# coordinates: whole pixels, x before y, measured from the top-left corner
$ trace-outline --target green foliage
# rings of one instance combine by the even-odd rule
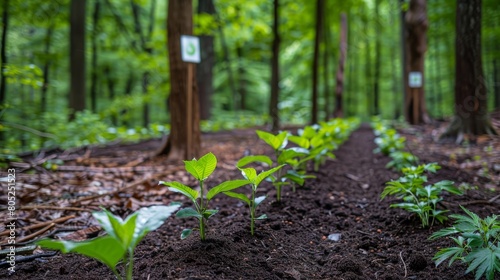
[[[500,272],[500,222],[497,215],[493,215],[482,219],[476,214],[461,206],[462,210],[468,215],[461,215],[455,214],[449,216],[456,221],[452,227],[445,228],[438,231],[431,235],[430,239],[434,239],[451,236],[456,246],[440,249],[433,258],[437,266],[449,259],[448,265],[451,266],[455,261],[460,260],[468,265],[466,273],[475,271],[475,279],[478,280],[484,275],[488,280],[494,280],[496,272]]]
[[[223,192],[229,196],[238,199],[244,202],[249,206],[250,212],[250,223],[251,235],[254,235],[255,220],[261,220],[267,218],[266,213],[256,218],[256,208],[265,200],[266,196],[256,197],[257,189],[261,182],[270,176],[277,171],[284,167],[284,165],[280,165],[258,174],[254,168],[238,168],[241,170],[242,174],[246,180],[248,180],[252,187],[251,196],[250,198],[243,194],[230,191]],[[248,160],[244,158],[239,161],[239,163],[247,161]],[[257,158],[254,156],[250,156],[253,161]]]
[[[191,234],[193,230],[199,230],[200,234],[200,238],[203,242],[206,238],[206,224],[209,218],[216,214],[219,211],[214,209],[209,209],[209,201],[218,194],[224,192],[228,192],[250,183],[248,180],[236,180],[226,181],[210,189],[205,195],[204,184],[205,180],[216,170],[217,160],[214,154],[209,153],[198,159],[184,161],[186,171],[190,173],[199,183],[200,191],[197,191],[190,187],[179,182],[167,182],[161,181],[158,183],[168,186],[169,190],[181,193],[191,200],[195,208],[183,208],[177,212],[176,217],[181,218],[188,218],[193,217],[199,220],[199,228],[193,229],[188,228],[183,230],[181,235],[181,239],[185,239]]]
[[[418,162],[418,157],[417,157],[412,154],[408,152],[402,151],[394,151],[389,154],[389,156],[392,160],[385,167],[389,169],[392,168],[396,170],[400,170],[403,168],[410,167],[417,164]]]
[[[21,67],[22,66],[17,66],[13,64],[7,64],[4,70],[4,74],[9,84],[18,84],[28,86],[34,89],[39,89],[42,85],[42,77],[43,73],[41,69],[37,66],[33,64],[26,65]]]
[[[424,186],[427,181],[427,177],[423,174],[425,171],[434,173],[441,167],[435,163],[420,165],[401,169],[404,175],[396,180],[392,180],[386,183],[386,186],[381,194],[381,199],[383,199],[388,195],[393,195],[398,199],[402,199],[403,203],[398,203],[390,204],[391,208],[401,208],[409,212],[417,214],[421,222],[423,228],[432,225],[436,219],[441,223],[448,218],[443,214],[449,211],[437,209],[437,204],[444,199],[440,194],[444,191],[454,194],[461,195],[462,191],[455,187],[453,182],[447,180]]]
[[[376,153],[381,153],[385,155],[390,155],[390,153],[404,149],[404,146],[405,138],[400,136],[396,131],[395,129],[387,129],[385,132],[378,137],[375,138],[375,143],[376,143],[378,147],[373,151]]]
[[[132,280],[134,250],[138,244],[144,237],[148,233],[160,227],[171,214],[178,209],[178,205],[170,206],[153,206],[140,209],[123,220],[106,210],[93,213],[94,218],[98,221],[107,234],[84,242],[79,242],[45,239],[36,242],[36,244],[44,248],[58,250],[64,253],[78,253],[96,259],[100,261],[110,268],[118,279],[124,279],[115,267],[119,262],[127,257],[128,262],[125,266],[126,275],[125,279]]]

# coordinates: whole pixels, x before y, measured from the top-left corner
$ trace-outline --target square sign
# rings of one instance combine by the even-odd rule
[[[422,73],[420,72],[410,72],[409,75],[408,83],[410,88],[418,88],[422,87]]]
[[[182,59],[184,62],[199,63],[200,61],[200,45],[199,38],[194,36],[182,35],[181,36],[181,49]]]

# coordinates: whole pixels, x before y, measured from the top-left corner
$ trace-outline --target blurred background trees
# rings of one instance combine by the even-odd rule
[[[170,120],[167,102],[172,84],[179,81],[170,80],[166,29],[168,1],[148,0],[66,0],[36,1],[4,0],[0,6],[1,24],[0,54],[2,73],[0,77],[0,147],[9,153],[55,146],[65,147],[104,142],[117,138],[132,140],[168,133]],[[279,37],[279,55],[275,58],[279,71],[274,84],[279,95],[276,99],[280,123],[306,123],[327,118],[335,106],[335,87],[340,55],[341,14],[345,13],[347,20],[347,50],[343,72],[342,95],[342,112],[344,116],[358,116],[366,120],[376,113],[387,119],[404,116],[404,95],[401,24],[401,15],[408,10],[410,1],[342,0],[315,1],[279,0],[277,24]],[[214,130],[252,124],[270,124],[273,48],[273,28],[275,0],[193,0],[194,35],[202,36],[202,57],[208,64],[198,66],[198,82],[203,130]],[[427,0],[427,50],[425,56],[425,101],[428,116],[436,120],[454,116],[455,50],[456,0]],[[500,105],[500,15],[497,0],[482,0],[481,45],[485,84],[488,91],[486,108],[489,113]],[[81,34],[79,44],[84,44],[83,52],[73,45],[76,34]],[[73,33],[77,23],[83,24],[83,30]],[[84,82],[76,84],[76,75]],[[82,99],[70,99],[74,95]]]

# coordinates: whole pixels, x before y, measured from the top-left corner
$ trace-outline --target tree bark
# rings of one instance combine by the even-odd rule
[[[85,31],[86,0],[72,0],[70,10],[70,91],[69,98],[70,120],[73,120],[76,112],[85,110]]]
[[[98,26],[100,10],[100,0],[94,0],[94,9],[92,19],[93,30],[92,31],[91,46],[92,52],[91,65],[92,69],[91,76],[91,87],[90,91],[91,107],[92,112],[97,113],[97,82],[98,78],[97,71],[98,73],[97,64],[97,46]]]
[[[278,107],[279,99],[279,47],[280,43],[279,28],[279,0],[273,0],[273,38],[272,49],[271,72],[271,85],[270,108],[269,112],[271,119],[271,130],[274,132],[278,131],[280,126],[279,113]]]
[[[406,15],[406,11],[402,8],[406,0],[399,0],[400,18],[400,30],[401,58],[402,80],[403,97],[401,103],[397,105],[396,115],[399,117],[402,114],[400,113],[401,107],[406,119],[406,108],[405,104],[409,94],[407,90],[408,86],[408,72],[406,68],[408,59],[408,51],[406,47],[406,39],[407,35],[405,19]]]
[[[324,28],[323,37],[324,44],[323,45],[323,79],[324,87],[323,91],[324,101],[324,121],[328,121],[331,117],[330,112],[330,86],[329,82],[331,77],[329,72],[330,52],[330,46],[329,37],[330,33],[329,24],[326,15],[329,13],[326,10],[323,27]],[[328,5],[325,5],[325,9],[327,9]]]
[[[493,61],[493,85],[495,97],[494,100],[494,108],[498,110],[500,110],[500,73],[498,67],[498,60],[496,59],[494,60]]]
[[[47,35],[46,33],[44,52],[46,56],[46,59],[44,63],[43,70],[43,82],[41,90],[41,100],[40,105],[41,113],[42,113],[46,112],[47,102],[47,92],[49,85],[49,75],[51,63],[52,61],[50,57],[50,47],[51,45],[54,28],[54,24],[51,24],[47,29]]]
[[[170,105],[170,109],[171,131],[169,136],[164,142],[158,153],[161,154],[168,154],[170,158],[177,159],[191,159],[199,156],[201,148],[201,136],[199,122],[200,120],[198,99],[194,65],[181,61],[181,55],[180,36],[192,34],[193,25],[192,20],[192,0],[169,0],[168,5],[167,32],[167,41],[169,58],[171,89],[169,101]]]
[[[204,35],[200,36],[201,61],[197,66],[197,79],[198,93],[200,105],[200,120],[208,120],[211,115],[212,100],[211,99],[213,95],[213,67],[215,64],[214,41],[213,36]],[[215,16],[215,8],[213,0],[199,0],[198,5],[198,13],[200,14],[204,13]]]
[[[344,71],[347,54],[347,46],[348,38],[347,29],[348,31],[347,22],[347,18],[346,14],[342,13],[341,16],[340,44],[340,49],[339,63],[336,76],[336,103],[334,115],[336,117],[343,117],[344,113],[343,112],[343,96],[342,96],[344,85]]]
[[[1,62],[0,69],[0,105],[4,105],[6,97],[6,78],[4,73],[7,62],[6,50],[7,42],[7,38],[9,18],[9,0],[4,0],[3,6],[2,25],[2,39],[0,47],[0,58]]]
[[[407,58],[404,77],[408,79],[410,72],[420,72],[422,76],[422,85],[417,88],[410,88],[408,81],[406,84],[405,116],[407,121],[411,124],[430,123],[430,119],[427,113],[425,102],[424,88],[425,84],[424,65],[424,55],[427,50],[426,33],[428,26],[426,7],[426,0],[411,0],[408,10],[405,17]]]
[[[497,133],[491,125],[488,114],[487,97],[487,92],[483,70],[481,51],[481,0],[457,0],[456,23],[456,46],[455,58],[456,62],[455,71],[455,117],[445,133],[441,137],[441,139],[454,139],[460,143],[467,135],[470,141],[474,141],[474,136],[484,134],[493,134],[497,135]]]
[[[318,87],[319,53],[319,48],[321,43],[322,31],[323,30],[324,0],[317,0],[316,5],[316,31],[314,47],[312,70],[312,96],[311,119],[311,123],[314,124],[318,123]]]
[[[379,94],[380,88],[380,83],[381,61],[381,35],[376,34],[375,43],[375,63],[373,87],[374,101],[374,115],[380,115],[379,104],[380,98]],[[380,22],[380,14],[379,12],[380,0],[375,0],[375,20],[374,25],[376,33],[377,32],[382,29]]]

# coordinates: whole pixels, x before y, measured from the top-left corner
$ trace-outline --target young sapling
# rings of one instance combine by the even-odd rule
[[[183,218],[196,217],[199,221],[199,228],[195,228],[194,230],[199,230],[200,234],[200,238],[203,242],[206,238],[206,221],[219,211],[215,209],[209,209],[209,203],[212,198],[219,193],[233,190],[249,183],[249,180],[233,180],[224,182],[212,188],[205,194],[205,186],[204,184],[207,178],[216,170],[217,160],[214,154],[208,153],[197,160],[195,159],[187,161],[184,161],[186,171],[187,171],[198,181],[199,185],[200,191],[195,190],[190,187],[179,182],[168,182],[160,181],[160,184],[168,186],[171,191],[178,192],[186,196],[192,201],[195,208],[194,209],[190,207],[181,209],[176,213],[176,217]],[[185,239],[192,233],[193,229],[188,228],[183,230],[181,234],[181,239]]]
[[[223,193],[229,196],[238,199],[248,204],[250,211],[250,225],[251,235],[254,235],[255,220],[259,220],[267,218],[266,213],[256,218],[256,209],[264,200],[267,197],[265,196],[256,197],[257,190],[260,183],[265,179],[270,176],[277,171],[281,169],[285,165],[281,165],[267,170],[257,174],[257,171],[253,168],[239,168],[242,172],[243,176],[250,182],[252,188],[250,200],[246,195],[239,193],[228,191]]]
[[[134,251],[137,245],[143,238],[146,234],[160,227],[169,216],[180,207],[177,205],[166,206],[160,205],[140,209],[136,212],[130,215],[124,220],[104,209],[102,212],[91,213],[107,234],[87,241],[79,242],[47,239],[43,239],[36,242],[36,244],[44,248],[58,250],[64,253],[76,253],[96,259],[108,266],[119,280],[125,279],[130,280],[132,279]],[[128,261],[125,265],[126,274],[125,278],[116,270],[116,266],[123,258]]]

